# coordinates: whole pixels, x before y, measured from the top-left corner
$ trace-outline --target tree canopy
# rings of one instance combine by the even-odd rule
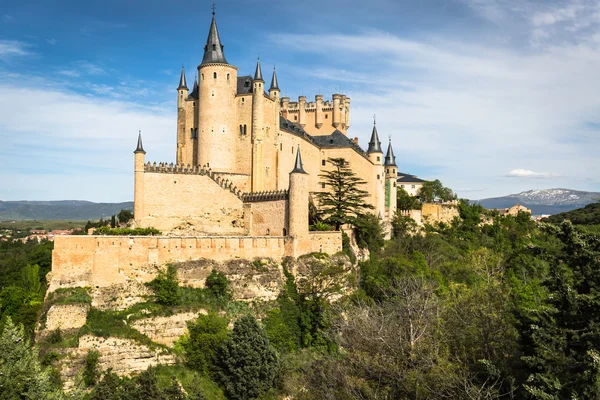
[[[321,178],[321,184],[325,185],[325,191],[316,193],[319,203],[319,209],[324,223],[334,226],[337,231],[345,224],[349,223],[353,224],[356,217],[360,216],[375,208],[365,201],[371,195],[361,187],[367,183],[359,178],[350,167],[349,162],[342,158],[329,158],[328,163],[332,165],[332,169],[319,175]]]

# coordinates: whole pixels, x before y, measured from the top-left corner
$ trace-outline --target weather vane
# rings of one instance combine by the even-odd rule
[[[373,117],[374,121],[374,125],[376,125],[376,114],[374,114]]]
[[[215,15],[216,5],[215,1],[214,3],[213,1],[212,8],[212,12],[213,16]]]

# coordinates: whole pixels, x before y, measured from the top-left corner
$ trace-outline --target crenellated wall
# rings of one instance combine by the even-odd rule
[[[269,258],[275,260],[280,260],[287,256],[297,257],[312,252],[320,252],[334,254],[342,250],[341,232],[311,232],[307,238],[296,239],[282,236],[251,236],[205,237],[107,236],[59,236],[55,238],[52,256],[52,273],[49,293],[60,287],[72,287],[76,286],[97,288],[127,283],[133,277],[142,281],[150,281],[155,275],[144,270],[145,267],[162,265],[173,262],[181,262],[204,259],[219,261],[239,259]],[[293,248],[303,250],[295,253],[288,252],[290,244],[294,244]]]

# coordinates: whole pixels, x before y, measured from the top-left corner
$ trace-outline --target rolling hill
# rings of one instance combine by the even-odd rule
[[[71,200],[65,200],[61,201],[0,201],[0,221],[21,220],[96,220],[102,217],[107,218],[123,209],[133,209],[133,202],[113,203],[96,203],[87,201]]]
[[[573,190],[560,188],[554,189],[532,190],[500,197],[483,199],[473,201],[488,209],[495,208],[506,208],[517,204],[521,204],[531,209],[534,215],[538,215],[547,214],[551,215],[569,211],[582,207],[600,200],[600,192],[590,192]]]

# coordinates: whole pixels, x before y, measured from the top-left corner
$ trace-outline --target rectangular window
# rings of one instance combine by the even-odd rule
[[[322,166],[325,166],[326,165],[326,161],[324,158],[322,161]]]
[[[325,185],[327,184],[323,183],[321,184],[323,189],[327,186]]]
[[[415,187],[415,185],[411,185],[411,188],[414,189]]]

